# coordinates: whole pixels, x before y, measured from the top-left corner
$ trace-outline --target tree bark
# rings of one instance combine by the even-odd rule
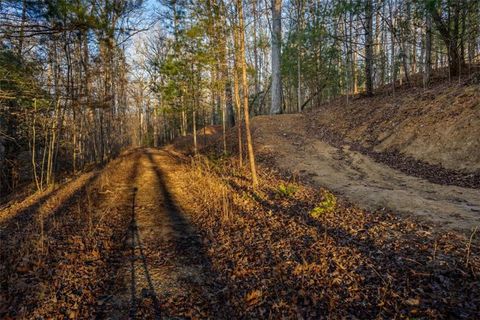
[[[238,146],[239,162],[240,166],[243,166],[243,159],[242,136],[242,122],[241,107],[239,91],[238,70],[238,60],[237,56],[238,44],[237,38],[238,39],[237,31],[234,29],[234,39],[235,49],[234,60],[233,73],[232,71],[233,77],[233,82],[234,100],[237,118],[236,121],[238,140]]]
[[[425,64],[424,81],[424,85],[426,86],[430,83],[431,73],[431,69],[432,61],[431,63],[432,43],[432,24],[431,17],[428,13],[426,16],[426,28],[425,49]]]
[[[243,13],[242,0],[237,0],[237,5],[239,24],[239,53],[240,59],[239,59],[242,75],[243,98],[244,100],[244,115],[248,154],[253,187],[257,187],[258,183],[253,146],[253,143],[251,135],[249,119],[249,103],[248,99],[249,95],[246,66],[245,55],[244,25],[243,18]]]
[[[271,102],[271,107],[270,114],[278,114],[282,113],[282,94],[281,71],[281,14],[282,0],[272,0],[272,48],[271,52],[272,68],[272,79]]]
[[[373,0],[367,0],[365,7],[365,15],[366,19],[365,26],[365,42],[366,40],[365,49],[365,64],[366,86],[366,96],[373,96],[373,7]]]
[[[461,70],[464,66],[464,58],[461,49],[463,45],[463,40],[460,34],[460,23],[463,18],[461,12],[460,3],[453,3],[452,8],[448,7],[453,11],[453,14],[449,14],[449,16],[445,21],[442,17],[435,6],[427,6],[431,15],[431,17],[448,51],[448,64],[450,76],[458,76]]]

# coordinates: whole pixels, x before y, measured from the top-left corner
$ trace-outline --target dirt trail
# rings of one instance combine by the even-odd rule
[[[367,156],[355,151],[350,150],[346,145],[341,148],[337,148],[312,137],[305,131],[306,125],[305,115],[276,115],[274,120],[267,116],[256,117],[254,123],[254,130],[257,152],[274,155],[276,163],[280,168],[308,176],[318,185],[323,186],[343,195],[352,202],[370,210],[385,208],[398,212],[414,215],[433,223],[438,224],[440,228],[467,231],[480,224],[480,190],[452,186],[435,184],[419,178],[413,177],[376,162]]]
[[[128,203],[124,207],[124,214],[130,216],[130,224],[122,245],[111,257],[112,280],[111,287],[104,295],[105,303],[98,314],[103,314],[110,319],[139,318],[148,318],[157,319],[183,317],[214,317],[212,306],[217,302],[218,295],[211,291],[217,284],[199,237],[186,218],[178,208],[165,183],[162,168],[169,158],[164,152],[152,150],[139,150],[137,156],[134,179],[126,180],[124,185],[118,187],[129,189]]]
[[[165,151],[140,149],[129,151],[110,163],[105,169],[85,174],[55,190],[34,196],[0,211],[0,306],[0,319],[10,314],[19,319],[43,318],[47,316],[55,318],[138,319],[193,318],[218,318],[218,313],[229,314],[221,304],[224,285],[218,280],[205,251],[201,238],[177,205],[168,188],[163,172],[175,170],[176,163]]]

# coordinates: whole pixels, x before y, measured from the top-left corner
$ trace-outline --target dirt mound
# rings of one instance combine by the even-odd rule
[[[219,135],[221,135],[222,131],[222,125],[211,125],[197,130],[197,140],[198,148],[201,149],[206,146],[210,145],[218,140]],[[178,137],[173,140],[172,144],[177,150],[181,150],[184,152],[191,154],[193,153],[193,134],[186,134],[188,135]]]
[[[339,98],[328,104],[323,105],[309,114],[310,124],[316,133],[324,133],[328,131],[347,143],[357,143],[376,152],[394,152],[433,165],[439,165],[447,169],[475,172],[480,170],[480,86],[476,84],[472,85],[449,83],[444,82],[425,90],[421,88],[414,88],[400,92],[395,95],[389,94],[384,94],[371,98],[358,98],[350,100],[348,105],[345,97]]]

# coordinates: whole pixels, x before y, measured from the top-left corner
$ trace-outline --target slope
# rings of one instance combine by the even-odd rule
[[[464,85],[449,87],[444,83],[424,92],[419,89],[409,89],[394,96],[382,95],[372,98],[358,98],[347,105],[343,97],[306,114],[255,117],[253,123],[256,148],[261,157],[269,160],[282,169],[308,177],[317,185],[326,187],[369,210],[386,209],[417,216],[447,229],[458,229],[466,231],[480,224],[480,173],[480,119],[479,90],[477,85]]]

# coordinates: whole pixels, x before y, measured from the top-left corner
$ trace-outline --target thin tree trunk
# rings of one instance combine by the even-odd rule
[[[21,58],[23,52],[24,38],[24,33],[26,18],[26,0],[22,0],[22,16],[21,21],[19,39],[18,54]]]
[[[249,95],[246,66],[245,55],[244,25],[243,18],[243,13],[242,0],[237,0],[237,5],[239,24],[239,47],[240,65],[242,73],[242,85],[243,89],[244,109],[245,130],[246,130],[247,147],[251,173],[252,177],[252,184],[255,188],[258,184],[253,146],[253,143],[251,135],[249,117],[249,103],[248,99]]]
[[[365,62],[366,88],[366,92],[367,96],[373,96],[373,7],[373,0],[366,0],[365,11],[366,20],[365,25],[365,39],[366,43],[365,48]]]
[[[396,73],[396,69],[395,38],[395,22],[393,14],[393,0],[390,0],[390,9],[389,7],[390,15],[391,31],[390,35],[391,45],[391,64],[392,86],[392,92],[394,96],[395,94],[396,80],[397,76]]]
[[[301,107],[303,103],[303,100],[301,88],[302,79],[301,64],[301,44],[302,46],[300,35],[302,31],[303,25],[303,0],[300,0],[298,4],[297,13],[297,112],[301,112]]]
[[[36,120],[37,106],[37,102],[35,98],[34,101],[34,111],[32,129],[32,157],[31,155],[32,166],[34,177],[35,182],[36,184],[37,190],[41,191],[42,190],[42,186],[39,182],[36,165]]]
[[[194,109],[192,113],[192,119],[193,133],[194,151],[194,152],[195,157],[198,153],[197,137],[196,122],[196,114],[195,107],[194,105]]]
[[[430,14],[426,13],[426,29],[425,50],[425,64],[424,81],[424,86],[428,86],[430,82],[431,74],[431,69],[432,61],[431,63],[432,47],[432,23]]]
[[[242,120],[241,107],[239,91],[238,70],[238,60],[237,56],[238,44],[238,40],[237,30],[234,30],[234,41],[235,45],[234,60],[234,65],[232,75],[233,73],[234,91],[234,100],[236,111],[237,121],[236,121],[238,140],[238,144],[239,162],[240,166],[243,166],[243,158],[242,135]]]

